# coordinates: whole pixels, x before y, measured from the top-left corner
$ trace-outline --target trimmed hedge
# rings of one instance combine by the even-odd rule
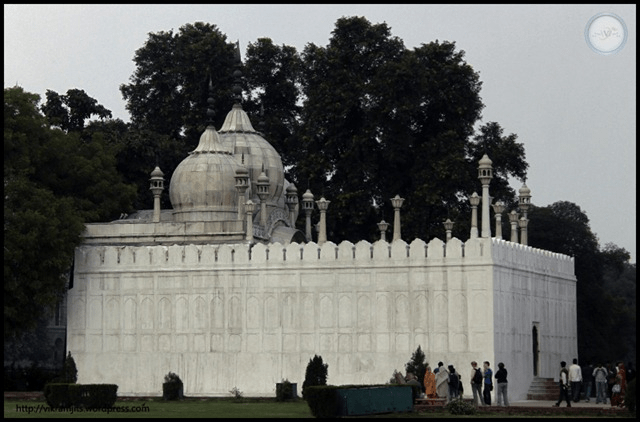
[[[337,415],[338,406],[336,390],[341,387],[330,385],[324,385],[322,386],[307,386],[305,390],[305,398],[312,414],[314,417],[319,418],[336,417]]]
[[[50,383],[45,385],[44,390],[44,394],[47,404],[52,408],[66,408],[71,406],[71,403],[68,392],[69,383]]]
[[[117,392],[118,386],[114,384],[80,384],[52,383],[46,385],[44,391],[45,398],[49,406],[53,408],[62,408],[75,407],[88,409],[107,408],[112,408],[117,399]]]

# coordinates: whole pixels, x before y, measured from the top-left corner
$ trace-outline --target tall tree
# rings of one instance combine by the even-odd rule
[[[47,120],[51,126],[58,127],[66,132],[81,132],[85,126],[85,121],[95,115],[102,119],[111,118],[112,114],[110,110],[99,104],[96,99],[89,96],[84,90],[78,89],[69,89],[65,95],[61,95],[54,91],[50,90],[46,91],[46,102],[41,106],[41,110],[47,118]]]
[[[317,197],[324,196],[331,201],[327,224],[332,241],[377,239],[376,223],[382,218],[392,218],[393,210],[389,199],[398,194],[406,199],[402,209],[404,240],[442,236],[442,223],[447,217],[466,222],[470,211],[467,196],[478,188],[476,155],[489,149],[496,155],[494,170],[502,201],[515,203],[514,193],[508,186],[508,177],[523,178],[526,171],[524,149],[513,134],[505,137],[498,123],[487,124],[474,142],[472,137],[483,106],[479,93],[481,86],[478,73],[464,61],[464,51],[457,50],[454,42],[432,42],[409,50],[386,24],[373,24],[363,17],[338,18],[327,47],[308,43],[300,56],[292,46],[276,46],[269,38],[261,38],[248,46],[244,67],[245,108],[258,128],[282,155],[288,177],[303,192],[308,186]],[[183,26],[179,31],[152,33],[144,46],[135,54],[136,70],[129,83],[120,87],[132,117],[132,130],[140,135],[129,145],[139,151],[155,151],[157,160],[165,160],[165,178],[170,179],[173,169],[195,145],[203,127],[206,98],[206,74],[213,74],[217,128],[233,101],[234,48],[213,24],[196,23]],[[155,166],[144,152],[145,176]],[[165,148],[160,156],[159,139],[176,146]],[[461,231],[462,223],[454,227],[454,234],[466,237]],[[174,150],[177,157],[167,157]]]
[[[477,186],[477,144],[491,144],[502,159],[496,160],[495,167],[505,197],[513,202],[514,191],[508,189],[507,178],[525,174],[524,148],[515,141],[515,135],[504,137],[498,123],[493,124],[471,145],[471,137],[483,106],[479,95],[481,84],[477,73],[464,60],[464,52],[456,50],[455,43],[435,41],[408,51],[400,39],[393,36],[387,24],[372,24],[363,17],[339,18],[327,48],[309,44],[303,52],[304,65],[302,126],[298,139],[298,160],[292,171],[300,185],[308,183],[317,194],[323,192],[331,202],[328,226],[334,240],[376,239],[376,222],[393,214],[390,198],[397,194],[406,199],[402,208],[403,238],[410,242],[414,237],[429,238],[442,235],[442,222],[448,217],[468,221],[469,207],[467,197]]]
[[[208,87],[210,80],[213,88],[214,123],[217,129],[221,126],[227,113],[233,105],[233,75],[236,55],[234,43],[227,42],[227,37],[214,25],[201,22],[183,25],[176,33],[172,30],[150,33],[146,42],[134,55],[135,70],[128,84],[121,84],[120,89],[131,117],[130,131],[122,141],[123,146],[118,155],[119,168],[126,172],[127,180],[138,185],[138,195],[135,202],[137,208],[149,208],[150,198],[147,186],[150,173],[158,164],[165,174],[165,179],[170,180],[174,169],[197,145],[207,120],[206,112],[209,93]],[[162,195],[162,207],[170,208],[168,195]]]
[[[578,353],[582,361],[608,361],[612,359],[621,359],[627,352],[628,332],[623,336],[619,321],[628,320],[628,311],[624,309],[624,303],[615,298],[605,289],[603,281],[608,262],[613,263],[626,256],[613,248],[600,250],[597,237],[590,229],[588,215],[577,205],[567,201],[559,201],[546,207],[533,207],[528,214],[529,218],[528,245],[535,247],[572,256],[575,260],[578,338]]]
[[[260,38],[254,43],[250,43],[247,48],[245,64],[242,69],[248,102],[247,100],[243,108],[252,116],[256,129],[264,133],[266,138],[281,155],[285,168],[295,164],[295,157],[294,153],[297,148],[295,136],[300,120],[301,107],[298,103],[301,93],[302,60],[294,47],[284,45],[276,47],[270,38]]]
[[[38,111],[39,95],[25,92],[20,86],[4,89],[4,248],[5,336],[12,336],[26,329],[34,328],[38,319],[51,309],[64,291],[65,283],[75,248],[80,242],[85,222],[110,220],[129,207],[134,190],[123,183],[115,168],[115,159],[111,150],[101,142],[83,142],[78,133],[66,133],[57,128],[49,128],[45,117]]]
[[[150,33],[145,45],[135,52],[134,61],[137,67],[128,84],[123,84],[120,88],[133,124],[138,127],[184,142],[188,148],[194,149],[205,125],[209,81],[213,83],[215,119],[216,127],[220,127],[227,112],[233,104],[233,72],[235,60],[235,44],[227,42],[226,36],[215,25],[198,22],[184,25],[174,34],[173,30]]]

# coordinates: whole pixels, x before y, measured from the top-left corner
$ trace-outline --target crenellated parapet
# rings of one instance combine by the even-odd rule
[[[568,256],[499,239],[473,238],[463,242],[455,237],[446,243],[435,237],[427,243],[417,238],[409,244],[402,240],[390,242],[379,240],[373,243],[364,240],[354,244],[346,240],[338,244],[328,241],[319,246],[316,242],[282,244],[278,243],[250,245],[246,243],[228,244],[152,246],[139,246],[83,245],[76,250],[76,271],[81,271],[85,268],[99,272],[103,270],[130,270],[138,268],[147,272],[152,266],[157,269],[204,268],[252,267],[265,265],[282,267],[315,266],[325,267],[348,265],[352,266],[437,265],[458,265],[488,262],[539,273],[556,273],[574,277],[574,259]]]
[[[498,265],[502,265],[538,273],[549,273],[562,274],[567,277],[575,278],[575,271],[574,258],[569,256],[517,243],[511,242],[495,238],[491,238],[493,261]]]
[[[320,245],[314,242],[281,244],[277,243],[248,245],[248,243],[199,245],[195,244],[163,246],[127,245],[94,245],[86,244],[76,249],[75,271],[82,271],[86,268],[91,271],[112,270],[130,270],[138,267],[146,271],[153,267],[158,269],[201,268],[218,267],[222,268],[267,265],[291,266],[312,264],[322,266],[345,265],[365,266],[412,265],[459,265],[463,262],[479,259],[487,260],[492,256],[488,251],[492,243],[487,239],[471,239],[464,243],[455,237],[446,243],[434,237],[428,244],[417,238],[409,244],[402,240],[397,240],[390,243],[382,240],[371,243],[364,240],[354,244],[346,240],[338,244],[328,241]]]

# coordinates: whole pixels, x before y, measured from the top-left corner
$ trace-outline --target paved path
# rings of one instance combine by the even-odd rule
[[[525,401],[510,402],[510,406],[533,407],[552,407],[557,401],[546,401],[524,400]],[[613,407],[609,404],[595,403],[595,398],[589,402],[586,402],[582,400],[578,402],[571,402],[571,407],[603,408],[609,408]],[[566,402],[563,402],[559,405],[562,407],[566,407]]]

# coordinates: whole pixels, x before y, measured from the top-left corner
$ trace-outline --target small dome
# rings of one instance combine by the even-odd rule
[[[308,200],[312,201],[314,200],[314,196],[313,195],[309,189],[307,189],[305,193],[302,196],[303,200]]]
[[[151,173],[151,177],[154,178],[161,178],[165,175],[164,174],[160,169],[159,166],[156,166],[154,170]]]
[[[292,183],[291,183],[287,186],[286,191],[287,194],[297,195],[297,190],[296,186]]]
[[[262,171],[260,175],[257,180],[258,184],[269,184],[270,180],[268,176]]]
[[[258,203],[257,189],[258,179],[264,168],[264,173],[269,179],[269,193],[266,200],[267,204],[275,208],[282,199],[284,186],[284,170],[281,158],[273,146],[267,141],[253,127],[248,116],[240,104],[236,103],[227,115],[219,133],[220,139],[224,146],[234,154],[238,163],[244,156],[244,164],[249,172],[251,190],[248,197]]]
[[[530,192],[531,192],[529,188],[527,187],[525,183],[523,183],[523,185],[519,190],[519,195],[522,196],[530,196]]]
[[[492,162],[487,155],[485,153],[479,162],[479,167],[486,168],[490,167],[492,166]]]

